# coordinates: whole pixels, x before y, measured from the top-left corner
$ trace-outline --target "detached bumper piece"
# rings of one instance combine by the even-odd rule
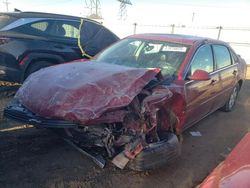
[[[10,119],[27,124],[33,125],[40,128],[74,128],[78,125],[76,123],[58,119],[51,119],[45,118],[38,116],[30,111],[21,104],[20,103],[19,101],[15,100],[7,106],[4,110],[4,116]]]

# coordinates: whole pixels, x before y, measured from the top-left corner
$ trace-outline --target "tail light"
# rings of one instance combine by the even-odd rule
[[[9,42],[10,38],[0,37],[0,45],[5,44]]]

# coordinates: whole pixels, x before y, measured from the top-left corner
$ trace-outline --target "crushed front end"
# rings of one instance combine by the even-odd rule
[[[14,120],[33,125],[39,128],[50,128],[57,132],[68,142],[75,147],[76,147],[93,159],[99,166],[104,167],[106,158],[112,161],[115,165],[122,169],[128,164],[131,169],[138,170],[146,170],[159,167],[179,155],[180,149],[180,145],[178,139],[174,134],[176,121],[178,121],[174,114],[168,106],[171,99],[172,94],[165,86],[159,86],[153,89],[143,89],[133,100],[127,107],[122,107],[122,108],[107,112],[98,118],[89,122],[85,125],[75,122],[52,118],[45,118],[35,114],[23,106],[18,100],[14,100],[5,108],[4,113],[5,116]],[[149,159],[148,165],[144,164],[145,150],[152,153],[151,149],[157,147],[162,147],[162,143],[170,155],[157,157],[157,153]],[[164,161],[160,160],[165,157]],[[137,164],[139,159],[140,164]]]
[[[113,66],[106,65],[107,71],[99,79],[89,76],[91,70],[96,73],[102,69],[94,64],[85,63],[87,64],[81,65],[88,74],[81,74],[82,78],[76,82],[71,76],[66,85],[63,79],[69,75],[79,75],[81,73],[76,72],[72,74],[73,71],[82,71],[78,68],[74,68],[75,65],[63,65],[62,68],[66,71],[61,70],[57,80],[53,74],[54,68],[50,68],[46,71],[39,71],[33,75],[27,80],[17,93],[15,98],[5,110],[4,115],[9,118],[39,127],[50,128],[59,133],[69,143],[78,150],[93,159],[99,166],[104,167],[106,158],[110,160],[118,167],[122,169],[127,165],[129,168],[141,171],[159,167],[176,158],[180,153],[180,144],[175,133],[175,127],[179,120],[172,111],[170,106],[171,102],[172,93],[164,84],[159,70],[155,69],[134,69],[111,65]],[[40,88],[38,84],[42,84],[43,81],[47,83],[46,87]],[[47,81],[52,74],[54,80],[52,83]],[[68,71],[68,75],[61,75],[62,71],[64,73]],[[86,82],[82,83],[83,77]]]

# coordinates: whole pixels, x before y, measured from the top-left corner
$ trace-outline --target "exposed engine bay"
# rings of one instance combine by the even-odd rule
[[[150,144],[160,142],[163,138],[163,132],[175,133],[175,126],[177,119],[173,112],[170,111],[167,107],[172,94],[166,87],[159,86],[151,90],[147,89],[143,89],[139,95],[134,98],[130,105],[125,108],[111,112],[106,113],[98,119],[99,124],[88,126],[83,126],[79,125],[77,128],[71,129],[64,129],[68,139],[81,148],[95,156],[98,161],[99,166],[104,166],[102,157],[114,160],[111,161],[118,167],[123,169],[129,160],[133,160],[140,152]]]

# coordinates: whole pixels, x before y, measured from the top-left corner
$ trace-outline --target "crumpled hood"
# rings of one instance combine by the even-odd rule
[[[48,118],[58,118],[78,122],[84,124],[101,116],[104,112],[121,107],[127,106],[149,81],[153,79],[160,70],[160,69],[131,68],[123,66],[101,63],[93,61],[87,62],[78,62],[58,65],[46,68],[34,73],[29,77],[18,91],[15,97],[28,109],[40,116]]]

